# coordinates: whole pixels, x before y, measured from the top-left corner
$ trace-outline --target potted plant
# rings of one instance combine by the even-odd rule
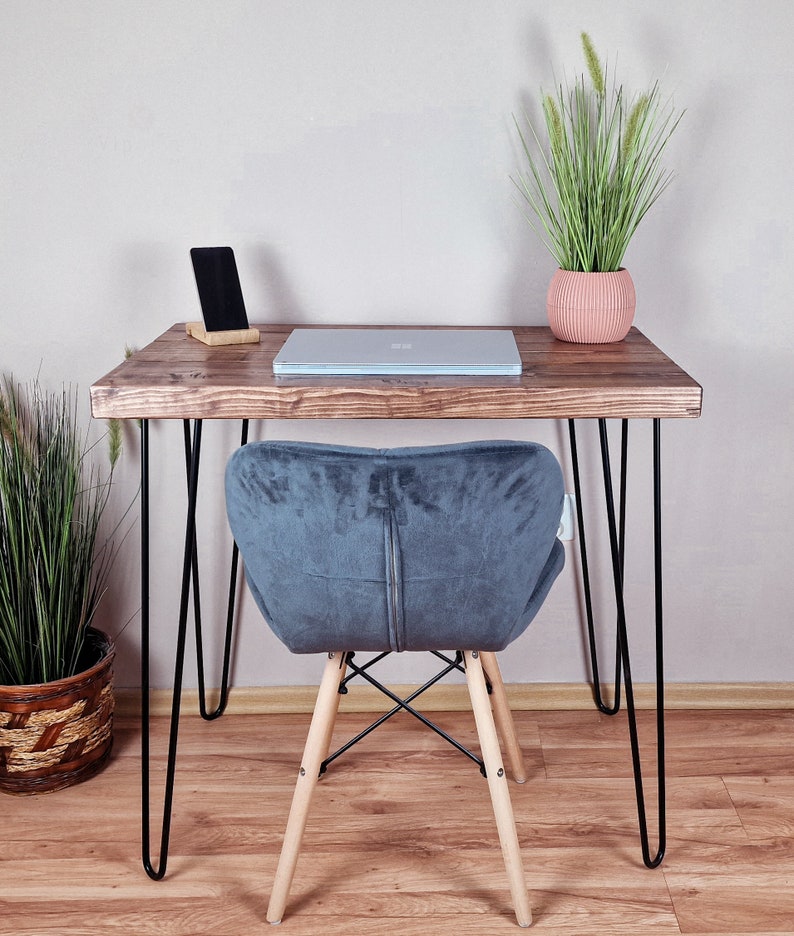
[[[514,179],[527,209],[527,217],[559,265],[546,296],[551,331],[562,340],[595,343],[623,340],[632,324],[635,307],[635,292],[631,277],[622,265],[626,249],[641,220],[666,188],[673,177],[660,164],[665,147],[683,115],[675,113],[671,101],[662,101],[658,81],[646,93],[630,94],[608,76],[587,33],[580,34],[589,80],[582,74],[570,85],[559,84],[554,94],[544,94],[542,105],[546,134],[545,144],[528,117],[529,134],[516,125],[528,168]]]
[[[106,585],[114,554],[113,538],[101,539],[100,523],[109,498],[113,469],[120,451],[120,426],[111,427],[110,468],[104,475],[91,464],[92,446],[78,428],[76,402],[71,391],[45,393],[38,381],[25,386],[5,377],[0,388],[0,792],[27,793],[56,790],[94,775],[105,762],[112,746],[112,669],[114,650],[112,639],[91,626]]]

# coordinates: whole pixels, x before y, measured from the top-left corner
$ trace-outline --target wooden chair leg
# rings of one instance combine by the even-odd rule
[[[503,766],[500,748],[480,658],[478,651],[465,651],[466,676],[479,738],[501,846],[518,924],[527,928],[532,922],[530,904],[507,782]]]
[[[480,651],[480,659],[487,678],[491,685],[491,700],[497,729],[502,741],[513,778],[518,783],[524,783],[528,777],[522,751],[517,738],[513,717],[509,704],[497,659],[496,654],[492,652]]]
[[[329,653],[320,686],[299,772],[267,912],[267,921],[274,924],[281,922],[298,858],[312,796],[318,780],[320,767],[327,754],[339,704],[339,686],[346,672],[346,655],[342,652]]]

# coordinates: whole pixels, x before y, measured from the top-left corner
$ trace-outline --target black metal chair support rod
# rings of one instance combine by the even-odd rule
[[[353,663],[354,652],[348,652],[346,659],[351,672],[341,683],[339,691],[342,695],[347,692],[347,682],[356,677],[363,678],[397,704],[327,757],[321,765],[320,774],[324,774],[331,763],[399,712],[407,711],[446,740],[454,747],[463,753],[483,769],[482,759],[473,754],[442,729],[409,704],[444,678],[451,672],[462,668],[462,653],[457,651],[454,661],[436,651],[429,651],[448,664],[404,699],[400,699],[378,680],[368,674],[369,669],[391,653],[386,651],[367,661],[362,665]]]

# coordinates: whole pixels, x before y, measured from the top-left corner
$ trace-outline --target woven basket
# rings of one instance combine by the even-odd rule
[[[112,745],[114,643],[106,634],[92,628],[87,633],[85,652],[89,668],[74,676],[44,684],[20,686],[0,686],[0,792],[15,794],[31,794],[58,790],[89,778],[98,772],[109,756]]]

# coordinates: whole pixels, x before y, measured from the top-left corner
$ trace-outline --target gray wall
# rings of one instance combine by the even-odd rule
[[[543,324],[545,290],[554,266],[521,218],[508,177],[520,164],[511,119],[559,74],[581,69],[578,32],[585,28],[627,84],[645,84],[658,75],[687,115],[668,153],[678,178],[640,230],[626,259],[639,293],[636,325],[705,386],[703,417],[663,426],[668,678],[677,681],[783,681],[792,679],[791,605],[792,343],[792,63],[793,4],[785,0],[558,2],[459,0],[326,0],[239,2],[0,0],[0,368],[56,385],[65,380],[79,384],[86,410],[88,385],[120,361],[125,343],[141,347],[174,322],[199,317],[188,247],[226,242],[235,248],[251,321],[477,324]],[[156,654],[169,657],[176,609],[184,483],[180,425],[162,423],[153,429],[158,540],[153,546],[153,622]],[[541,615],[504,660],[508,680],[577,681],[586,678],[573,552],[570,562]],[[566,459],[563,428],[553,423],[288,423],[255,425],[259,437],[287,436],[381,444],[489,437],[540,438]],[[217,640],[228,538],[217,482],[236,433],[221,424],[206,427],[201,552],[210,643]],[[640,679],[650,674],[641,661],[650,643],[648,427],[638,426],[626,584]],[[237,684],[314,683],[318,662],[290,657],[264,628],[245,599],[234,668]],[[138,649],[136,526],[121,553],[103,622],[120,639],[119,683],[136,684]],[[137,485],[137,438],[131,426],[117,488],[119,511]],[[392,675],[410,680],[409,660],[397,660]],[[154,684],[168,683],[167,666],[156,664]],[[598,580],[609,583],[605,564],[596,560]]]

